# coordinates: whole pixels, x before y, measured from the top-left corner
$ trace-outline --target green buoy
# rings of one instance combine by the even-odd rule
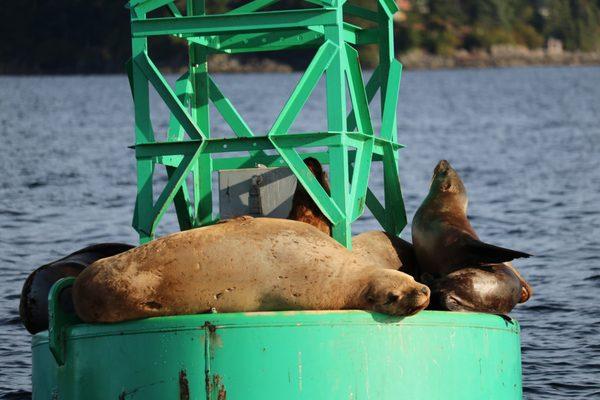
[[[334,239],[351,248],[351,225],[368,207],[385,231],[398,236],[407,223],[398,175],[398,150],[396,112],[402,66],[394,57],[392,15],[398,10],[393,0],[373,0],[373,10],[336,0],[308,0],[312,7],[295,10],[264,11],[277,0],[254,0],[222,15],[206,15],[204,0],[187,0],[185,14],[170,0],[131,0],[132,60],[127,64],[135,110],[135,146],[138,188],[133,223],[142,244],[154,238],[156,229],[167,208],[173,203],[181,230],[214,223],[219,217],[213,213],[211,176],[215,171],[266,166],[288,166],[332,224]],[[74,279],[64,279],[55,284],[50,295],[50,330],[33,336],[33,396],[34,400],[156,399],[255,400],[284,399],[519,399],[522,393],[519,324],[494,315],[439,312],[422,312],[406,319],[358,311],[345,311],[209,314],[153,318],[116,324],[81,324],[74,315],[60,308],[59,295]],[[286,50],[311,47],[318,50],[268,132],[254,133],[209,74],[207,57],[211,54]],[[171,88],[148,53],[148,38],[173,34],[188,43],[189,68]],[[327,130],[323,132],[289,132],[292,125],[323,74],[326,81]],[[171,112],[166,141],[157,141],[150,119],[149,85],[154,88]],[[356,48],[368,44],[378,45],[380,64],[365,85]],[[302,160],[309,155],[330,166],[331,196],[327,195]],[[383,163],[385,199],[382,205],[367,185],[372,162]],[[208,109],[211,102],[231,128],[236,137],[217,138],[212,135]],[[381,101],[381,129],[376,133],[368,106],[379,90]],[[163,164],[169,177],[158,197],[154,197],[153,174]],[[158,8],[167,8],[171,17],[154,17]],[[230,153],[248,151],[246,157]]]
[[[155,318],[123,323],[104,325],[77,324],[66,329],[64,363],[59,367],[49,349],[48,333],[36,334],[33,341],[33,399],[89,400],[120,399],[161,400],[170,399],[223,400],[227,399],[266,400],[295,399],[327,400],[338,399],[478,399],[520,399],[522,394],[519,331],[518,323],[494,315],[424,311],[412,317],[398,318],[360,311],[325,311],[321,312],[286,312],[210,314]]]

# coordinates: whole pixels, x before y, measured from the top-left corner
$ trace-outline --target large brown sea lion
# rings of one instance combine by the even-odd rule
[[[253,311],[363,309],[394,315],[411,315],[426,307],[429,301],[429,289],[402,272],[378,268],[359,259],[331,238],[308,224],[281,219],[243,217],[228,222],[173,234],[153,241],[124,253],[97,261],[80,274],[72,289],[76,312],[85,322],[116,322],[146,317],[207,312],[213,308],[220,312],[248,312]]]
[[[83,269],[99,259],[115,255],[133,248],[131,245],[118,243],[103,243],[89,246],[58,260],[40,267],[30,274],[24,284],[21,295],[19,310],[21,321],[29,332],[33,334],[48,329],[48,296],[50,289],[55,282],[64,277],[78,276]],[[71,298],[66,295],[63,306],[67,309],[73,309]]]
[[[486,311],[495,309],[494,304],[500,304],[499,299],[504,299],[502,304],[514,304],[514,293],[519,292],[518,301],[526,301],[531,295],[531,287],[508,261],[522,257],[529,257],[529,254],[492,245],[480,241],[466,216],[468,201],[465,187],[458,174],[447,161],[441,160],[435,168],[429,193],[414,217],[412,228],[413,243],[419,267],[418,279],[429,283],[434,288],[436,300],[442,299],[440,307],[447,309],[458,309],[452,303],[462,299],[464,309],[470,308],[474,311]],[[443,299],[455,299],[445,305]],[[500,309],[505,310],[512,307],[502,305]],[[446,295],[453,292],[454,296]]]
[[[293,198],[291,210],[289,214],[288,219],[304,222],[314,226],[326,234],[331,235],[331,223],[312,199],[304,187],[298,182]],[[330,193],[330,187],[327,175],[319,161],[311,157],[307,157],[304,161],[328,195]]]

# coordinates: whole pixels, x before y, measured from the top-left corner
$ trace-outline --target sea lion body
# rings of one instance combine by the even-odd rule
[[[78,276],[83,269],[100,259],[118,254],[133,248],[133,246],[119,243],[102,243],[86,247],[67,256],[38,268],[30,274],[24,284],[21,295],[19,310],[21,321],[29,332],[33,334],[48,329],[48,295],[53,284],[62,278]],[[72,300],[69,295],[62,298],[63,308],[68,309],[73,309]]]
[[[295,310],[365,309],[396,315],[410,315],[425,307],[429,300],[429,290],[408,275],[398,271],[380,269],[359,259],[324,233],[305,223],[279,219],[243,217],[220,224],[169,235],[119,255],[98,261],[83,271],[74,283],[73,294],[77,314],[86,322],[114,322],[154,316],[203,313],[215,308],[218,312],[235,312]]]
[[[430,309],[454,311],[471,311],[501,314],[507,314],[513,309],[515,305],[521,302],[522,294],[522,285],[518,276],[505,264],[495,264],[474,268],[465,268],[455,271],[436,281],[430,286],[432,291]]]
[[[417,265],[416,258],[412,244],[398,237],[382,231],[367,231],[353,237],[352,242],[352,252],[366,262],[370,262],[375,264],[381,268],[400,270],[414,277],[417,270]]]
[[[520,294],[517,303],[526,301],[532,294],[531,287],[509,261],[522,257],[529,257],[529,254],[485,243],[480,240],[467,218],[468,197],[463,182],[447,161],[442,160],[435,168],[429,193],[415,215],[412,227],[413,244],[418,264],[418,280],[425,282],[436,288],[436,298],[440,299],[440,293],[454,293],[455,298],[460,298],[464,308],[468,303],[473,311],[492,312],[501,313],[505,310],[513,307],[515,290]],[[519,283],[515,284],[515,276]],[[478,268],[482,272],[475,272]]]

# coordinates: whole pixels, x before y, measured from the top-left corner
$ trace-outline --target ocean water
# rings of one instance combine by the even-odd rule
[[[535,289],[533,299],[512,311],[522,326],[524,396],[529,399],[600,398],[600,68],[527,68],[406,72],[403,77],[398,115],[399,141],[407,146],[401,153],[400,173],[409,221],[426,194],[434,165],[442,158],[449,160],[462,176],[470,196],[469,215],[482,240],[535,254],[533,258],[514,263]],[[133,144],[132,104],[125,76],[75,76],[71,77],[0,77],[0,398],[22,399],[30,398],[30,336],[20,324],[18,316],[19,295],[25,278],[34,268],[94,242],[119,241],[136,243],[136,235],[130,225],[135,193],[134,154],[127,146]],[[254,74],[250,75],[217,75],[217,81],[258,135],[267,131],[296,81],[299,74]],[[300,132],[324,129],[324,88],[321,83],[294,127]],[[152,103],[159,112],[154,120],[155,131],[165,131],[168,121],[158,115],[166,111],[155,96]],[[355,232],[379,228],[373,218],[367,214],[354,224]],[[177,230],[172,212],[161,226],[161,233]],[[375,168],[370,181],[376,192],[381,192],[380,170]],[[215,116],[215,135],[227,132],[222,121]],[[401,235],[410,240],[410,225]]]

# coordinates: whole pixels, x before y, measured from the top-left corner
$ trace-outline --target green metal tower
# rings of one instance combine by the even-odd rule
[[[396,111],[402,66],[394,57],[392,15],[398,11],[394,0],[374,0],[372,10],[339,0],[308,0],[312,8],[264,12],[279,0],[253,0],[226,13],[207,15],[204,0],[187,0],[185,14],[170,0],[131,0],[132,59],[128,67],[135,108],[135,150],[137,162],[137,196],[133,223],[142,243],[151,240],[165,211],[173,202],[181,230],[214,223],[211,176],[214,171],[254,167],[259,163],[268,166],[288,166],[332,224],[334,238],[347,247],[351,247],[351,224],[363,213],[365,203],[386,232],[398,235],[407,224],[398,175],[398,152]],[[315,55],[268,132],[257,134],[250,129],[229,99],[225,97],[209,73],[207,59],[210,54],[289,50],[308,47],[317,48]],[[189,69],[177,81],[174,88],[170,86],[151,59],[148,48],[148,39],[162,35],[174,35],[188,41]],[[326,78],[327,132],[290,132],[290,128],[324,73]],[[150,118],[149,85],[153,86],[170,111],[170,122],[166,141],[156,141]],[[368,82],[364,84],[356,46],[378,44],[380,62]],[[327,194],[303,162],[309,155],[330,166],[331,196]],[[385,205],[380,203],[368,186],[371,163],[383,162]],[[211,102],[234,132],[235,138],[212,138],[209,110]],[[165,166],[169,179],[156,200],[153,195],[153,174],[157,163]],[[381,99],[381,131],[375,133],[368,105],[379,90]],[[168,7],[171,17],[150,17],[150,13],[162,7]],[[214,158],[213,154],[247,151],[249,155]],[[191,173],[194,187],[189,188],[185,180]],[[314,147],[327,148],[323,151],[305,152]],[[267,149],[274,149],[278,155],[266,154]],[[352,103],[347,104],[346,85]],[[349,17],[359,25],[348,23]]]

